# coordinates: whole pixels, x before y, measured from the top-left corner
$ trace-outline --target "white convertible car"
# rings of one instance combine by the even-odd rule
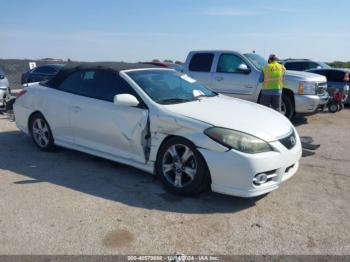
[[[53,79],[45,83],[39,83],[26,87],[19,93],[14,106],[17,127],[32,137],[34,142],[40,150],[49,151],[56,145],[84,152],[126,164],[159,176],[168,190],[184,195],[196,194],[210,186],[213,191],[226,194],[244,197],[253,197],[270,192],[296,173],[302,150],[300,140],[297,132],[289,120],[277,112],[257,104],[217,94],[189,77],[176,71],[142,64],[104,63],[86,63],[64,67]]]

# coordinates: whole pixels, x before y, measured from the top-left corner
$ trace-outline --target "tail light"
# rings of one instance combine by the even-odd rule
[[[23,89],[17,94],[16,99],[17,99],[23,96],[27,91]]]

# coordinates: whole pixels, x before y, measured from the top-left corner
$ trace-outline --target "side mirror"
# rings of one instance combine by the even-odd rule
[[[240,64],[237,69],[238,69],[238,71],[246,74],[250,73],[250,70],[246,64]]]
[[[118,105],[119,106],[131,107],[135,107],[139,105],[139,101],[138,100],[135,96],[128,94],[119,94],[114,96],[114,104]]]

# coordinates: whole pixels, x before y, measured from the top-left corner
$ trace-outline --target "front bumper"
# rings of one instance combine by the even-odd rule
[[[311,113],[315,112],[318,108],[327,104],[329,99],[329,96],[327,92],[324,93],[319,95],[310,95],[294,94],[295,106],[295,112],[298,113]]]
[[[205,149],[198,149],[205,159],[211,174],[212,183],[211,187],[212,191],[235,196],[246,197],[253,197],[265,194],[279,187],[280,184],[291,177],[297,172],[302,152],[302,149],[299,137],[297,135],[297,143],[290,151],[278,141],[269,143],[276,151],[257,154],[247,154],[233,150],[222,152],[213,151]],[[271,178],[265,183],[261,185],[255,185],[253,182],[254,177],[261,173],[267,173]]]

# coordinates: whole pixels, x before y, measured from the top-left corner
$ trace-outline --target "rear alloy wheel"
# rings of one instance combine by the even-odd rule
[[[282,94],[281,112],[283,115],[289,119],[291,119],[293,117],[294,113],[294,107],[292,102],[289,96],[285,94]]]
[[[208,186],[210,182],[208,170],[204,160],[194,145],[185,139],[175,137],[168,140],[159,151],[157,163],[157,173],[167,189],[175,193],[188,196],[195,195],[199,193]]]
[[[47,122],[43,116],[39,113],[37,113],[31,118],[30,125],[31,136],[32,136],[34,142],[39,149],[43,151],[51,151],[54,147],[54,142],[52,134],[49,126]]]

